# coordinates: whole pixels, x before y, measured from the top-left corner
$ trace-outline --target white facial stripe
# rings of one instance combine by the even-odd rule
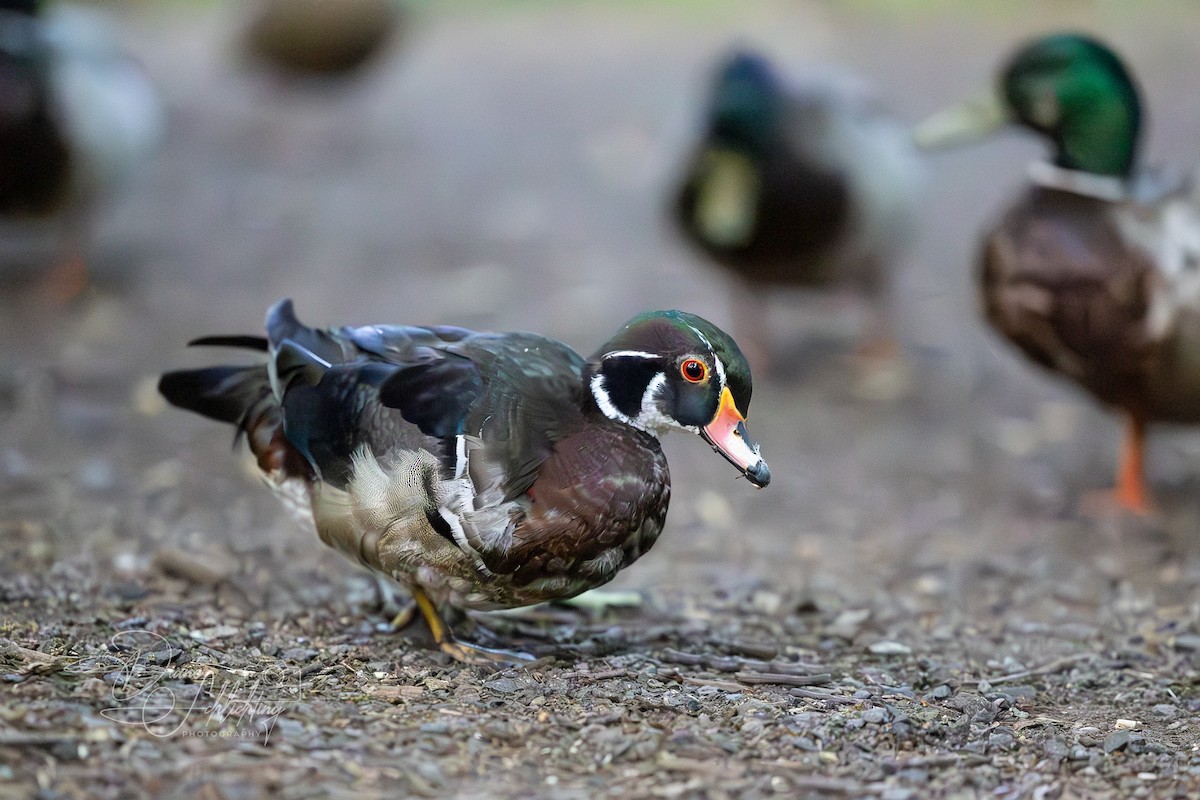
[[[602,358],[606,360],[610,358],[622,358],[626,357],[633,358],[638,358],[654,360],[662,358],[656,354],[650,353],[643,351],[636,351],[628,350],[626,351],[615,351],[604,354]]]
[[[648,384],[642,396],[640,409],[637,417],[631,418],[615,407],[605,388],[604,375],[596,374],[591,378],[590,387],[597,404],[601,411],[609,418],[629,425],[657,437],[669,429],[684,427],[660,411],[657,404],[658,396],[666,385],[667,381],[666,375],[660,372],[654,376]],[[695,427],[685,427],[688,431],[699,432]]]
[[[724,366],[720,359],[716,355],[715,350],[711,343],[705,335],[695,327],[689,324],[688,326],[693,332],[708,349],[719,377],[720,383],[722,390],[727,384],[726,374]]]
[[[714,355],[714,365],[719,378],[721,388],[723,389],[727,384],[726,372],[722,361]]]
[[[660,412],[656,404],[657,396],[666,384],[666,375],[659,372],[648,384],[641,401],[641,408],[637,418],[631,423],[647,432],[657,435],[662,431],[670,427],[677,427],[678,424]]]
[[[605,379],[602,373],[595,373],[590,382],[590,387],[594,398],[598,406],[604,415],[611,419],[633,425],[635,422],[616,408],[608,394],[605,385]]]
[[[637,418],[630,421],[630,424],[656,437],[660,437],[671,429],[682,429],[695,433],[699,433],[699,429],[693,426],[682,426],[678,421],[663,413],[658,404],[659,396],[667,383],[667,376],[663,373],[658,373],[648,384],[641,401],[641,407]]]
[[[689,324],[688,326],[695,334],[708,348],[710,352],[713,352],[714,350],[709,340],[697,329],[693,326]]]

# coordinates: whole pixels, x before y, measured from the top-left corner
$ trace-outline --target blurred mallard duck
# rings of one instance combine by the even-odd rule
[[[69,294],[80,289],[86,279],[85,261],[92,215],[96,204],[133,174],[150,157],[161,140],[164,126],[163,112],[155,90],[141,66],[121,48],[114,25],[99,11],[59,3],[42,12],[38,0],[0,0],[0,215],[11,218],[34,217],[60,217],[66,229],[64,251],[55,270],[59,293]]]
[[[851,77],[820,70],[787,81],[763,55],[741,50],[724,59],[716,69],[701,137],[691,156],[675,201],[675,214],[686,236],[736,277],[735,327],[752,361],[766,358],[770,343],[765,294],[775,288],[856,285],[865,289],[875,302],[876,324],[865,340],[890,341],[892,333],[887,267],[911,236],[922,167],[908,132],[882,110],[866,87]]]
[[[522,655],[457,642],[437,608],[506,608],[565,598],[606,583],[650,548],[663,528],[671,484],[659,437],[674,428],[698,434],[757,487],[769,484],[771,474],[744,422],[752,392],[750,369],[731,337],[696,315],[675,311],[648,312],[629,321],[588,360],[565,345],[533,333],[482,333],[454,327],[369,326],[316,329],[301,325],[286,299],[267,312],[267,337],[209,337],[192,343],[261,350],[266,363],[166,373],[158,386],[170,403],[238,427],[269,483],[313,515],[321,539],[353,560],[407,587],[443,652],[466,662],[521,661]]]
[[[246,32],[246,46],[251,54],[262,61],[287,72],[312,75],[339,75],[352,72],[370,61],[396,33],[401,23],[402,9],[398,0],[256,0]]]
[[[1114,498],[1124,508],[1145,512],[1150,506],[1143,465],[1146,425],[1151,422],[1200,423],[1200,222],[1193,182],[1139,168],[1137,155],[1142,115],[1138,89],[1121,59],[1104,43],[1075,32],[1043,37],[1018,49],[1001,71],[996,93],[932,117],[919,127],[918,139],[930,147],[976,138],[1009,122],[1040,135],[1050,147],[1050,161],[1033,164],[1028,186],[983,239],[981,286],[987,320],[1033,361],[1076,382],[1103,403],[1121,409],[1129,418]]]

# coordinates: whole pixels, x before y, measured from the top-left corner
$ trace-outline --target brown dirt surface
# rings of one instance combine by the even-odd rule
[[[751,425],[773,469],[772,486],[756,492],[697,440],[670,437],[674,501],[661,542],[610,587],[641,598],[635,606],[539,608],[477,618],[461,631],[482,642],[524,646],[540,658],[529,668],[491,671],[449,662],[418,626],[393,634],[373,583],[293,522],[230,449],[230,430],[164,406],[153,390],[158,372],[209,358],[183,348],[196,335],[257,331],[265,307],[287,295],[311,323],[432,322],[545,332],[588,352],[621,322],[647,307],[681,307],[727,323],[725,279],[690,252],[663,221],[664,193],[682,155],[708,63],[733,40],[753,42],[795,61],[836,59],[877,82],[888,105],[912,122],[989,82],[993,64],[1022,36],[1076,26],[1112,39],[1138,72],[1151,110],[1150,159],[1191,164],[1200,153],[1194,82],[1200,71],[1200,7],[1188,2],[1106,3],[662,2],[452,2],[421,5],[395,49],[357,80],[310,86],[251,71],[230,51],[240,17],[236,3],[119,5],[127,37],[163,89],[172,124],[165,149],[99,219],[91,290],[69,305],[44,305],[24,275],[0,297],[0,798],[510,797],[1182,798],[1200,796],[1199,438],[1183,428],[1154,431],[1149,460],[1158,513],[1136,520],[1097,510],[1088,492],[1111,481],[1118,423],[1074,390],[1032,369],[981,324],[971,268],[979,230],[1019,183],[1038,146],[1017,134],[933,159],[921,234],[897,281],[897,311],[910,389],[889,402],[859,399],[847,361],[863,310],[853,299],[779,297],[772,319],[791,352],[772,373],[757,376]]]

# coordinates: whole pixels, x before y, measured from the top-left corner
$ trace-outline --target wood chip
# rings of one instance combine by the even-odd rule
[[[964,681],[965,684],[994,684],[1021,680],[1031,676],[1049,674],[1061,671],[1078,662],[1096,658],[1095,653],[1086,652],[1071,655],[1056,659],[1042,666],[1028,669],[991,678],[974,681]]]
[[[843,695],[839,695],[821,691],[801,688],[793,688],[789,690],[789,694],[793,696],[808,699],[824,701],[844,705],[855,705],[863,701],[859,699]]]
[[[28,663],[36,663],[47,664],[56,661],[56,657],[39,651],[23,647],[6,638],[0,638],[0,653],[6,656],[18,658]]]
[[[211,587],[218,585],[226,579],[227,571],[207,557],[170,547],[164,547],[157,551],[153,559],[153,566],[168,576],[181,578],[197,585]]]
[[[735,677],[740,683],[755,684],[774,684],[798,686],[824,685],[832,682],[832,674],[824,673],[809,675],[795,675],[782,673],[738,672]]]
[[[690,676],[680,676],[680,680],[685,684],[699,686],[708,686],[732,692],[741,692],[745,690],[745,685],[729,681],[702,678]]]

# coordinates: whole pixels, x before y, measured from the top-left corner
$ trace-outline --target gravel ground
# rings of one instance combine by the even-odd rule
[[[1149,460],[1159,513],[1142,521],[1094,511],[1089,492],[1110,482],[1118,434],[1115,420],[1080,395],[1026,366],[980,324],[970,263],[978,231],[1016,186],[1037,145],[1014,135],[933,161],[922,234],[897,283],[909,391],[887,403],[857,399],[847,360],[863,310],[853,298],[779,297],[773,312],[788,358],[757,382],[752,422],[774,472],[772,486],[757,493],[690,436],[669,439],[675,500],[660,544],[611,586],[639,600],[619,606],[541,608],[477,619],[476,639],[521,645],[540,657],[530,668],[490,672],[449,662],[418,627],[392,634],[372,582],[295,525],[229,450],[229,430],[163,406],[152,390],[159,370],[204,362],[182,345],[202,333],[256,331],[267,304],[289,295],[310,323],[435,322],[547,332],[587,352],[642,308],[680,306],[726,323],[725,284],[663,225],[664,190],[679,161],[707,63],[732,40],[754,41],[793,62],[836,58],[877,81],[896,112],[911,122],[980,86],[1013,41],[1049,29],[1079,25],[1112,39],[1138,71],[1151,109],[1150,155],[1188,164],[1200,138],[1192,77],[1200,73],[1200,7],[1188,2],[923,3],[665,2],[452,2],[424,5],[398,48],[360,81],[311,88],[244,71],[229,49],[237,5],[133,4],[121,8],[130,41],[161,84],[172,118],[166,150],[102,217],[94,260],[96,287],[68,307],[43,306],[16,280],[0,296],[0,797],[661,797],[1072,798],[1193,797],[1200,794],[1200,604],[1199,437],[1185,429],[1154,432]]]

